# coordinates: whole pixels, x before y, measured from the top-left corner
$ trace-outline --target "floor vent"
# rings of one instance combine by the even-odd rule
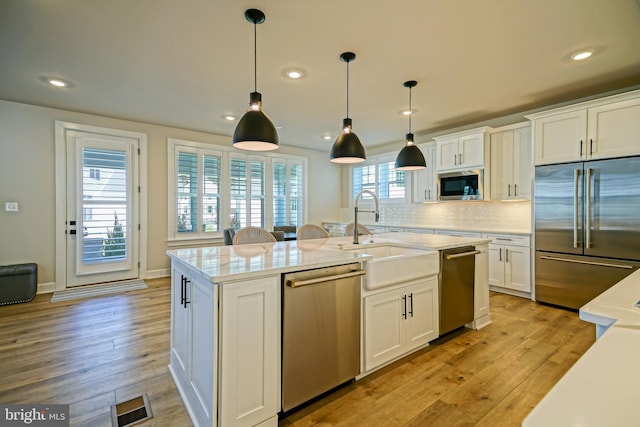
[[[145,394],[123,402],[121,402],[111,406],[112,420],[113,427],[120,427],[131,426],[148,419],[152,418],[152,414],[146,393]]]

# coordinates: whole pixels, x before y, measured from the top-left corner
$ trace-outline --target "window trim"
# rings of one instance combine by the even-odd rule
[[[300,156],[260,152],[259,154],[247,151],[241,151],[227,145],[227,137],[211,143],[207,143],[174,138],[167,138],[167,162],[168,170],[167,190],[168,194],[167,205],[167,246],[183,246],[191,244],[219,243],[222,239],[222,230],[229,227],[230,197],[230,161],[231,157],[251,159],[264,159],[265,165],[265,197],[264,220],[266,229],[273,229],[273,169],[272,165],[274,160],[294,161],[302,163],[303,173],[303,190],[302,203],[303,213],[302,217],[303,223],[307,223],[308,213],[308,158]],[[203,150],[220,153],[221,157],[220,202],[220,212],[221,218],[220,231],[210,233],[205,236],[181,236],[175,231],[176,217],[175,207],[176,201],[175,155],[177,147],[181,147],[185,151]]]

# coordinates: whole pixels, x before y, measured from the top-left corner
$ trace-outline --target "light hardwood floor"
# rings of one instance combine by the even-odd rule
[[[595,332],[593,325],[580,321],[575,313],[534,303],[526,299],[491,293],[491,312],[493,324],[479,331],[461,330],[434,341],[431,346],[345,387],[282,419],[281,426],[511,426],[519,425],[529,411],[589,347],[594,342]],[[168,278],[147,281],[149,288],[115,295],[54,303],[49,303],[50,295],[39,295],[30,303],[0,307],[0,403],[29,403],[70,404],[72,426],[110,426],[110,405],[147,392],[154,417],[140,426],[187,426],[192,425],[168,371],[170,291]]]

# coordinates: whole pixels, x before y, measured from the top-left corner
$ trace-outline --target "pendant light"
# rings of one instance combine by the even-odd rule
[[[330,161],[336,163],[357,163],[366,160],[366,155],[364,147],[357,136],[352,130],[352,121],[349,117],[349,63],[357,58],[354,52],[345,52],[340,55],[340,59],[347,64],[347,84],[346,88],[347,112],[346,117],[343,121],[343,130],[334,143],[331,149],[330,156]]]
[[[397,157],[395,165],[395,169],[407,171],[417,170],[426,168],[426,164],[425,159],[421,151],[414,143],[414,136],[411,132],[411,117],[413,113],[411,106],[411,89],[417,85],[417,81],[412,80],[404,82],[404,87],[409,88],[409,133],[406,134],[406,141],[405,145],[400,152]]]
[[[262,109],[262,104],[261,95],[257,90],[257,43],[256,30],[257,24],[262,24],[265,20],[265,16],[262,11],[255,9],[249,9],[245,11],[245,16],[248,21],[254,24],[254,90],[250,95],[249,109],[240,120],[234,132],[233,139],[233,146],[240,149],[252,151],[267,151],[279,148],[279,141],[277,132],[274,125]]]

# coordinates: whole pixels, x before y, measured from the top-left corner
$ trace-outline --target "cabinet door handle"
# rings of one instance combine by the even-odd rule
[[[590,139],[590,144],[589,155],[592,156],[593,152],[593,139]]]
[[[407,308],[406,299],[407,299],[406,295],[403,295],[402,299],[403,301],[403,312],[402,314],[404,319],[407,319]]]
[[[511,184],[508,184],[508,197],[512,196],[511,195],[510,188],[511,188]]]
[[[514,184],[514,197],[517,197],[517,184]]]
[[[184,305],[185,297],[185,276],[183,275],[181,275],[181,305]]]
[[[431,189],[429,189],[428,192],[429,196],[428,199],[431,200]]]
[[[499,248],[499,261],[502,261],[502,248]]]
[[[461,152],[459,155],[459,165],[462,165],[463,163],[463,156]]]
[[[183,302],[183,307],[187,309],[187,305],[191,303],[189,302],[191,301],[187,300],[187,284],[190,283],[190,279],[189,281],[185,276],[183,284],[184,289],[183,293],[184,297]]]
[[[581,158],[583,155],[583,142],[584,141],[580,140],[580,153],[579,157]]]
[[[457,154],[454,154],[454,165],[457,165]]]
[[[505,249],[505,257],[506,255],[505,261],[508,262],[509,262],[509,249]]]
[[[424,190],[425,194],[424,198],[425,198],[426,201],[427,197],[427,190]]]
[[[409,314],[412,316],[410,317],[414,317],[413,314],[413,294],[411,293],[409,295],[410,307]]]

